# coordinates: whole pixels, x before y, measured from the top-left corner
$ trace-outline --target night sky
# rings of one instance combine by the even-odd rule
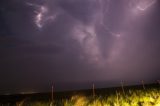
[[[0,3],[0,93],[26,92],[27,91],[48,91],[53,83],[56,91],[63,90],[84,89],[92,87],[92,83],[95,83],[95,87],[102,87],[119,86],[121,80],[128,84],[140,83],[143,79],[145,83],[154,82],[160,78],[160,0],[1,0]]]

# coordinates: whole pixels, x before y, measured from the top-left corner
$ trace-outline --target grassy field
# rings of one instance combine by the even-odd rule
[[[0,99],[0,106],[160,106],[160,89],[159,85],[149,85],[145,86],[145,89],[141,86],[124,87],[124,93],[121,87],[104,89],[96,89],[95,92],[95,96],[93,95],[92,90],[77,91],[69,92],[54,93],[54,99],[52,103],[50,95],[50,93],[46,94],[39,94],[27,95],[1,96]]]

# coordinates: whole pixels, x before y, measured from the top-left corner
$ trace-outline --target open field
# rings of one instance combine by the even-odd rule
[[[121,87],[112,88],[100,89],[95,89],[95,94],[94,96],[93,89],[88,90],[74,91],[64,92],[60,92],[54,93],[53,100],[52,102],[51,97],[51,93],[37,94],[20,95],[0,96],[0,106],[160,106],[160,86],[156,84],[151,84],[153,85],[145,85],[145,87],[144,89],[141,85],[139,86],[132,86],[124,87],[124,93]]]

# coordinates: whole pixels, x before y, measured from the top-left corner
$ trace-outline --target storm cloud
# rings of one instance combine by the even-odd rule
[[[159,16],[160,5],[158,0],[101,0],[22,0],[12,0],[8,1],[2,0],[0,4],[0,54],[1,58],[0,63],[0,81],[1,89],[9,92],[11,87],[16,89],[25,87],[32,88],[37,85],[36,89],[39,90],[38,86],[49,86],[49,84],[54,83],[58,85],[66,85],[66,83],[81,83],[83,89],[83,83],[98,82],[111,82],[105,84],[110,87],[110,83],[121,80],[128,81],[133,81],[137,82],[141,80],[146,80],[146,82],[151,82],[158,79],[160,76],[159,66],[160,62],[160,45],[159,40],[160,42],[160,14]],[[64,89],[67,89],[67,85]]]

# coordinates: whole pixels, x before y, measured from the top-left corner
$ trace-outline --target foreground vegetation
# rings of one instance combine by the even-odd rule
[[[133,91],[130,90],[126,95],[124,95],[120,93],[118,93],[111,95],[103,97],[99,96],[94,98],[90,97],[90,99],[88,96],[88,98],[84,96],[74,96],[69,100],[65,100],[63,103],[64,106],[160,106],[160,91],[153,89],[149,91],[147,91],[145,92],[141,90]]]
[[[18,102],[18,101],[14,104],[9,103],[1,105],[2,106],[160,106],[160,89],[158,88],[151,88],[147,89],[131,89],[125,90],[125,92],[120,91],[122,90],[112,92],[114,93],[100,94],[96,94],[95,96],[91,95],[85,96],[87,95],[80,94],[74,95],[68,98],[54,100],[53,103],[49,100],[48,101],[44,100],[45,101],[32,100],[28,98]]]

